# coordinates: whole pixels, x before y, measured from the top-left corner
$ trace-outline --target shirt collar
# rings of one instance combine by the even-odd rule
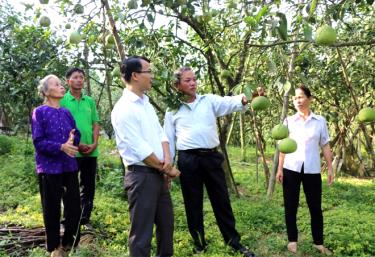
[[[191,110],[194,109],[197,104],[206,96],[204,95],[202,95],[196,94],[196,96],[193,102],[188,103],[184,102],[183,101],[181,106],[187,106],[185,107]]]
[[[308,121],[312,119],[317,119],[317,120],[319,119],[318,115],[314,114],[311,110],[310,113],[310,114],[305,121]],[[295,121],[299,120],[302,117],[297,113],[293,115],[292,118]]]
[[[68,100],[72,101],[77,99],[71,94],[70,89],[66,94],[68,98]],[[84,100],[86,99],[86,95],[83,93],[81,93],[81,98],[79,99]]]
[[[202,100],[205,96],[205,95],[196,94],[196,97],[194,101],[192,101],[197,103]]]
[[[149,101],[149,97],[147,95],[143,94],[143,98],[139,97],[138,95],[126,88],[125,88],[123,92],[123,95],[124,97],[132,102],[140,101],[143,102],[147,102]]]

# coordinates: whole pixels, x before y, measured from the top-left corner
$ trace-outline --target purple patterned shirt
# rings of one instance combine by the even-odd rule
[[[62,107],[58,108],[54,108],[46,105],[42,105],[34,109],[32,116],[32,137],[35,150],[36,169],[37,173],[58,174],[65,172],[77,172],[77,163],[75,157],[69,157],[67,154],[60,150],[62,144],[63,144],[68,140],[70,131],[75,128],[74,145],[78,145],[80,138],[80,133],[77,128],[74,120],[69,110]]]

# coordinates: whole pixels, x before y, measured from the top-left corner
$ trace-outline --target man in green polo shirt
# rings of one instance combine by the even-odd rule
[[[95,192],[95,183],[97,164],[98,149],[97,149],[99,134],[99,119],[94,99],[82,93],[84,85],[85,74],[83,70],[75,67],[68,70],[66,74],[66,81],[69,86],[69,90],[60,102],[61,106],[69,109],[75,120],[77,128],[78,128],[81,134],[81,140],[79,146],[79,152],[76,157],[80,174],[80,189],[81,193],[82,215],[81,224],[86,226],[87,229],[92,228],[90,222],[90,218],[93,207],[94,196]]]

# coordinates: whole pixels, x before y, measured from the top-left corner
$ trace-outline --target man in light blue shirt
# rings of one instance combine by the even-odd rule
[[[172,155],[177,148],[178,154],[178,167],[181,172],[180,178],[189,231],[194,241],[194,253],[205,251],[207,245],[204,234],[203,215],[203,186],[205,185],[219,228],[227,245],[249,257],[256,256],[240,243],[240,236],[235,227],[235,220],[231,206],[224,172],[222,168],[223,155],[216,150],[219,144],[219,137],[217,131],[216,118],[237,111],[244,110],[248,99],[243,95],[223,97],[211,94],[201,95],[196,94],[197,84],[195,75],[191,68],[183,67],[175,73],[175,87],[186,96],[187,100],[175,111],[166,111],[164,129],[168,137]]]

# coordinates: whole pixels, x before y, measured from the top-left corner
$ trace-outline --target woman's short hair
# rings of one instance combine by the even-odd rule
[[[174,85],[177,86],[181,81],[181,77],[184,72],[188,71],[192,71],[192,68],[185,66],[184,66],[180,68],[174,72]]]
[[[57,76],[53,74],[50,74],[44,77],[44,78],[40,80],[38,87],[38,92],[41,97],[44,98],[46,97],[46,92],[48,91],[49,83],[49,79],[53,78],[53,77],[58,79],[58,77]]]
[[[309,88],[302,84],[300,85],[295,89],[299,89],[303,91],[305,95],[309,98],[313,97],[312,96],[311,92]]]

